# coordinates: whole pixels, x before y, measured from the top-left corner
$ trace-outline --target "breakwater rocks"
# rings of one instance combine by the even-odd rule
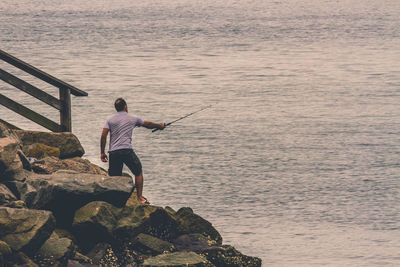
[[[0,122],[0,266],[66,266],[70,267],[89,266],[261,266],[261,259],[244,255],[231,246],[223,244],[221,236],[212,224],[186,207],[176,211],[169,207],[161,207],[140,204],[136,201],[132,180],[130,176],[109,177],[105,170],[81,158],[85,151],[78,140],[72,133],[48,133],[31,131],[11,130]]]

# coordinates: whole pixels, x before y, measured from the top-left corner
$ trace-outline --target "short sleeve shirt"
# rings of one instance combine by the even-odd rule
[[[114,115],[109,118],[108,119],[103,127],[109,129],[110,133],[110,137],[109,152],[122,149],[132,149],[132,133],[134,128],[142,126],[144,122],[141,118],[128,114],[127,112],[121,111]]]

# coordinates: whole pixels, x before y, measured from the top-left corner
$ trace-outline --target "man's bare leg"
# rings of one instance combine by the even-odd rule
[[[148,201],[142,196],[143,188],[143,173],[138,174],[140,175],[135,176],[135,185],[137,193],[137,198],[140,203],[145,203]]]

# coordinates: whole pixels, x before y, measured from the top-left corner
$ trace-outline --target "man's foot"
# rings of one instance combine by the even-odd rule
[[[142,196],[138,198],[139,203],[144,204],[150,204],[150,202],[144,197]]]

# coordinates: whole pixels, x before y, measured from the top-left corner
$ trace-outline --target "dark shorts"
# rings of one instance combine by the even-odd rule
[[[123,164],[125,164],[135,176],[136,176],[142,173],[142,166],[140,160],[132,149],[120,149],[122,150],[118,150],[109,152],[109,168],[108,172],[110,176],[121,176],[122,172]]]

